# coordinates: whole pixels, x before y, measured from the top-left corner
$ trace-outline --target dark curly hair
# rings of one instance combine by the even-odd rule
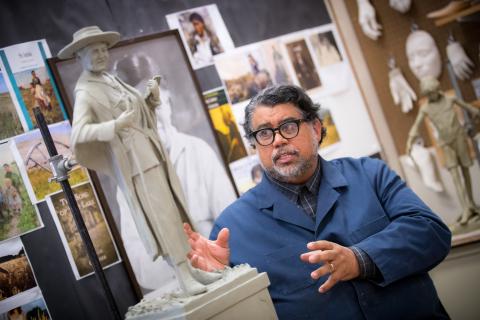
[[[276,105],[286,103],[290,103],[297,107],[302,113],[304,119],[310,121],[315,119],[319,119],[322,125],[322,129],[321,138],[319,144],[321,143],[326,134],[326,129],[323,125],[323,120],[319,117],[320,105],[313,102],[303,89],[294,85],[277,85],[268,87],[256,95],[248,104],[245,109],[245,114],[243,126],[245,132],[245,136],[250,142],[254,146],[251,134],[253,131],[251,125],[253,113],[258,105],[273,107]]]

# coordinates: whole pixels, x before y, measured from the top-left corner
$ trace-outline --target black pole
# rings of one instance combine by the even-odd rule
[[[61,184],[62,188],[67,200],[81,238],[86,247],[89,258],[93,266],[94,272],[101,284],[108,302],[111,311],[115,319],[122,319],[110,288],[97,255],[92,241],[90,237],[86,226],[82,217],[68,179],[67,175],[65,175],[65,179],[58,179],[57,182]],[[35,107],[33,110],[39,128],[49,154],[51,158],[58,156],[58,154],[44,117],[39,107]],[[55,177],[57,169],[52,167]]]

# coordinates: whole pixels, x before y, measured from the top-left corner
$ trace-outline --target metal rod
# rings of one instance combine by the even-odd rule
[[[79,233],[84,244],[88,255],[93,267],[95,275],[100,282],[102,286],[114,319],[122,319],[111,290],[96,252],[92,241],[88,233],[88,230],[82,217],[75,198],[74,194],[68,181],[68,179],[59,179],[58,183],[60,183],[67,200]],[[49,154],[52,158],[58,155],[56,148],[43,115],[38,106],[33,109],[36,120]]]

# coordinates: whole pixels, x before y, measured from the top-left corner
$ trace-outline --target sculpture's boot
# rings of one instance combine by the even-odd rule
[[[191,262],[187,262],[188,267],[193,277],[199,282],[205,285],[207,285],[216,281],[222,278],[222,273],[218,272],[209,272],[201,270],[202,269],[195,268],[189,263]]]
[[[196,295],[207,291],[207,287],[194,278],[190,270],[189,261],[184,261],[177,265],[176,270],[178,275],[178,279],[181,287],[184,292],[189,295]]]

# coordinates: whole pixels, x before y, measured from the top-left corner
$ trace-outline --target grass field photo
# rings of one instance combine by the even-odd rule
[[[34,194],[34,202],[42,201],[47,195],[61,190],[61,186],[56,181],[48,182],[52,175],[51,169],[48,161],[49,156],[39,130],[35,130],[19,136],[14,139],[16,147],[20,155]],[[55,145],[59,154],[63,154],[66,158],[73,155],[70,149],[70,137],[71,127],[67,120],[60,123],[48,126],[50,131]],[[73,186],[83,182],[88,181],[88,174],[86,169],[80,166],[76,166],[69,174],[69,183]]]
[[[0,147],[0,242],[26,233],[34,230],[42,226],[40,218],[36,209],[32,203],[29,196],[24,182],[20,174],[19,169],[9,148],[9,144],[2,144]]]

